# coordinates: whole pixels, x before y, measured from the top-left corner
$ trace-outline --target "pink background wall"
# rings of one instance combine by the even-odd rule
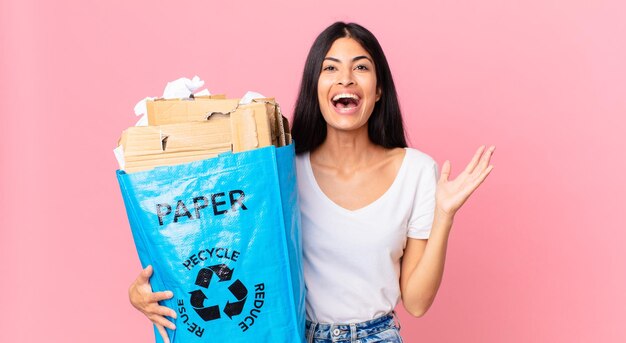
[[[212,91],[238,96],[251,89],[277,98],[290,116],[306,54],[316,34],[335,20],[359,21],[378,36],[391,64],[412,144],[442,162],[449,158],[458,172],[479,144],[497,144],[494,173],[458,215],[452,235],[444,281],[435,304],[423,319],[411,319],[402,310],[403,330],[407,342],[622,342],[626,340],[626,254],[624,137],[626,102],[626,4],[622,1],[589,1],[517,0],[393,2],[328,1],[306,4],[296,1],[235,2],[231,1],[66,1],[2,0],[0,7],[1,132],[0,137],[0,342],[151,342],[152,333],[149,322],[129,305],[126,290],[140,269],[114,173],[116,165],[112,152],[121,130],[137,121],[131,108],[141,97],[160,94],[166,82],[184,76],[200,75]]]

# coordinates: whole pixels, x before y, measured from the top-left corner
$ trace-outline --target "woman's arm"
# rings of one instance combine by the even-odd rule
[[[401,279],[401,291],[403,303],[406,310],[414,316],[419,317],[425,313],[433,302],[442,279],[445,261],[449,233],[452,226],[452,218],[448,216],[442,215],[435,213],[433,225],[429,239],[408,239],[402,260]]]
[[[431,233],[428,240],[416,239],[409,238],[404,253],[402,261],[400,283],[402,298],[404,306],[408,312],[417,317],[422,316],[429,308],[433,302],[442,280],[449,235],[452,227],[454,216],[469,197],[485,179],[493,168],[489,163],[495,147],[490,147],[486,152],[484,146],[479,148],[473,158],[462,173],[455,180],[449,180],[450,168],[449,160],[445,162],[437,185],[436,198],[436,205]]]

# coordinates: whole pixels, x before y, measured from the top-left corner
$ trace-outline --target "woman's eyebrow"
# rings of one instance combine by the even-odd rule
[[[372,63],[374,62],[368,57],[364,55],[360,55],[362,56],[357,56],[352,59],[352,63],[353,62],[363,59],[366,59]],[[328,60],[333,61],[338,63],[342,62],[337,58],[333,57],[325,57],[324,60]]]
[[[352,60],[353,62],[357,61],[361,59],[366,59],[372,63],[373,65],[373,61],[368,57],[363,55],[362,56],[358,56],[353,58]]]

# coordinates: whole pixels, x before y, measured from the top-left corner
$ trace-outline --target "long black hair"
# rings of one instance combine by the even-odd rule
[[[346,37],[354,39],[369,53],[373,60],[376,72],[377,86],[381,91],[381,98],[376,103],[368,123],[368,130],[369,138],[373,143],[386,148],[407,147],[397,94],[388,63],[383,51],[378,41],[370,31],[360,25],[353,23],[336,22],[327,28],[317,37],[312,46],[307,57],[304,69],[298,97],[295,105],[292,132],[293,137],[296,142],[296,154],[314,150],[325,141],[327,130],[327,125],[320,111],[317,89],[318,81],[323,61],[335,40]]]

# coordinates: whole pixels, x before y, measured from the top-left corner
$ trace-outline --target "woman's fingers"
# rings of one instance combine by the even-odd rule
[[[169,308],[165,306],[157,306],[154,310],[154,312],[162,316],[167,316],[175,319],[177,316],[176,312],[172,309]]]
[[[442,166],[442,168],[440,178],[440,182],[443,181],[448,181],[451,170],[450,162],[447,159]]]
[[[482,184],[482,183],[490,173],[492,170],[494,166],[493,165],[489,165],[478,177],[474,182],[474,184],[473,188],[475,189]]]
[[[146,268],[141,271],[137,279],[137,283],[148,283],[151,276],[153,272],[153,269],[151,265],[148,265]]]
[[[471,174],[480,160],[480,158],[485,148],[484,144],[478,148],[478,149],[472,159],[468,164],[465,169],[466,174]]]
[[[490,159],[495,149],[495,146],[491,146],[488,150],[484,152],[481,158],[478,167],[473,171],[477,172],[480,177],[482,174],[488,166],[490,161]]]
[[[156,325],[158,331],[163,339],[164,343],[170,343],[167,333],[165,329],[162,325],[158,324],[155,324],[155,327]]]
[[[149,301],[154,302],[162,301],[165,300],[169,299],[173,297],[173,293],[170,291],[161,291],[159,292],[155,292],[150,294],[149,297]]]
[[[156,314],[151,314],[147,316],[154,324],[162,325],[164,327],[175,331],[176,327],[171,321],[160,315]]]
[[[164,342],[168,343],[170,342],[165,328],[176,330],[176,325],[165,317],[167,316],[175,319],[177,316],[175,311],[165,306],[160,306],[158,302],[164,300],[173,298],[173,292],[167,291],[153,292],[149,281],[153,271],[152,266],[148,266],[143,269],[137,278],[129,288],[129,296],[131,304],[147,316],[155,325]]]
[[[160,301],[172,298],[173,294],[171,291],[164,291],[160,292],[150,293],[148,296],[148,300],[145,305],[144,310],[147,314],[155,314],[163,316],[168,316],[176,319],[176,312],[168,307],[159,305],[158,301]]]

